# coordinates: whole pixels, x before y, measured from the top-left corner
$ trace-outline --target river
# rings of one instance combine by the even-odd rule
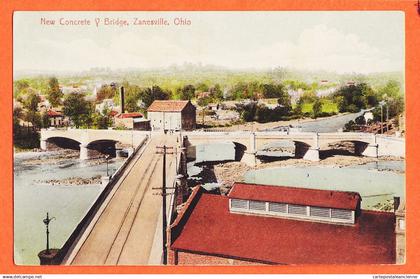
[[[53,185],[45,183],[46,180],[64,179],[73,177],[88,178],[106,174],[106,163],[95,164],[91,161],[83,161],[73,157],[57,160],[57,156],[61,156],[65,152],[26,152],[14,154],[14,259],[16,265],[39,265],[38,253],[46,247],[45,225],[43,223],[47,211],[54,218],[50,224],[50,247],[59,248],[63,245],[75,227],[83,217],[103,188],[101,184],[77,185]],[[108,166],[110,173],[114,172],[124,161],[112,159]]]

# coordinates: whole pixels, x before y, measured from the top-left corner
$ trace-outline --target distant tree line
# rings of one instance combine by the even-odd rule
[[[113,99],[115,104],[119,104],[119,86],[125,86],[125,111],[130,112],[138,112],[147,113],[147,109],[154,100],[180,99],[185,100],[195,100],[199,106],[204,107],[211,103],[217,103],[227,100],[241,100],[248,99],[247,103],[238,105],[236,109],[240,113],[242,121],[252,121],[265,122],[304,117],[316,118],[335,114],[334,110],[325,110],[326,102],[332,103],[338,108],[338,112],[357,112],[365,108],[377,107],[374,111],[375,119],[378,115],[378,105],[381,101],[386,102],[390,118],[394,117],[404,111],[404,99],[398,82],[391,81],[381,88],[374,89],[366,83],[358,83],[342,86],[329,96],[319,98],[315,90],[323,87],[316,83],[309,84],[295,80],[286,80],[282,82],[245,80],[239,80],[228,88],[223,88],[218,82],[210,86],[208,81],[181,85],[172,90],[155,85],[143,87],[124,81],[118,84],[114,83],[102,85],[97,92],[95,100],[89,100],[85,94],[79,93],[71,93],[64,96],[60,88],[57,78],[51,77],[43,86],[46,97],[52,106],[61,108],[65,116],[69,117],[76,127],[89,127],[106,128],[111,124],[110,109],[105,107],[101,112],[95,112],[95,105],[106,99]],[[15,97],[24,105],[19,117],[33,124],[34,129],[48,125],[48,117],[38,111],[38,105],[40,101],[39,91],[34,90],[30,84],[34,82],[25,79],[14,82]],[[277,104],[276,108],[270,108],[255,101],[262,99],[276,99]],[[293,106],[288,90],[302,90],[303,93]]]

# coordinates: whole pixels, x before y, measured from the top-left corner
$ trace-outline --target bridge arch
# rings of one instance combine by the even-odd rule
[[[201,161],[200,154],[207,153],[208,157],[210,157],[208,161],[240,161],[246,152],[249,147],[241,142],[233,140],[227,139],[222,139],[207,141],[195,140],[191,141],[187,139],[184,141],[184,145],[187,149],[187,158],[191,161],[197,160]],[[227,146],[231,144],[231,148]],[[223,151],[219,151],[221,147]],[[226,147],[221,146],[226,144]]]
[[[302,141],[290,139],[284,138],[286,139],[274,139],[270,141],[265,140],[265,144],[261,144],[257,145],[258,149],[256,151],[256,155],[260,161],[270,161],[283,160],[293,158],[303,158],[308,150],[311,149],[311,144],[306,141]]]
[[[51,137],[44,139],[41,140],[41,149],[46,150],[50,150],[60,148],[66,149],[79,150],[80,143],[78,140],[68,137],[54,136],[56,137]]]
[[[373,144],[366,140],[348,140],[345,139],[341,140],[337,140],[333,141],[325,142],[320,146],[320,158],[323,159],[332,156],[336,155],[355,156],[360,156],[377,157],[378,152],[377,149],[377,144]]]
[[[89,153],[88,156],[89,158],[102,156],[103,155],[109,155],[113,157],[117,157],[117,150],[116,146],[118,142],[118,141],[111,139],[100,139],[98,140],[94,140],[88,143],[81,146],[81,148],[87,148]]]

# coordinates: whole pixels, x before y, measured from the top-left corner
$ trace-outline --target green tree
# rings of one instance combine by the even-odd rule
[[[206,83],[202,82],[198,83],[196,86],[196,90],[200,92],[205,92],[209,91],[209,87]]]
[[[195,96],[195,87],[193,85],[189,84],[190,85],[186,85],[182,88],[181,89],[180,94],[180,98],[183,100],[190,100],[194,98]]]
[[[302,98],[299,98],[296,103],[296,107],[294,108],[293,113],[298,116],[301,116],[303,111],[303,102]]]
[[[201,107],[205,107],[210,103],[211,99],[210,97],[201,97],[203,98],[199,98],[197,101],[197,105]]]
[[[317,99],[314,103],[312,108],[313,114],[313,118],[316,118],[320,116],[322,112],[322,103],[320,99],[318,97]]]
[[[50,119],[47,113],[46,112],[42,112],[44,113],[41,113],[41,126],[42,128],[46,128],[50,127]]]
[[[61,105],[62,99],[64,95],[60,89],[59,87],[59,83],[57,79],[58,78],[52,77],[49,79],[48,86],[47,95],[47,99],[53,107],[57,107],[57,106]]]
[[[248,90],[247,83],[243,82],[237,82],[233,87],[233,88],[229,90],[229,99],[234,100],[238,100],[243,99],[250,98],[251,94]]]
[[[215,84],[214,86],[209,89],[210,95],[214,100],[219,101],[223,100],[223,92],[219,84]]]
[[[23,104],[23,108],[25,109],[24,120],[31,123],[34,129],[41,126],[41,120],[40,115],[38,111],[38,106],[40,101],[40,97],[36,92],[31,89],[29,89],[27,94],[23,97],[19,99],[22,104]]]
[[[30,84],[28,80],[26,79],[22,79],[20,80],[14,81],[14,97],[17,97],[21,95],[26,93],[26,91],[30,88]]]
[[[132,85],[127,82],[123,82],[122,86],[124,87],[125,97],[125,110],[128,112],[138,112],[140,109],[139,102],[141,98],[141,91],[142,91],[140,87],[136,85]]]
[[[373,105],[378,101],[374,98],[375,94],[371,87],[365,83],[359,83],[361,84],[343,86],[333,94],[333,97],[338,106],[340,112],[356,112],[366,108]]]
[[[88,101],[86,101],[84,94],[75,93],[71,93],[66,96],[63,103],[63,114],[70,118],[74,125],[78,128],[82,125],[86,123],[90,116],[91,110],[91,106]]]
[[[21,120],[23,116],[23,112],[21,108],[19,107],[14,107],[13,110],[13,122],[14,136],[19,134],[20,132],[20,120]]]
[[[401,96],[402,96],[400,85],[397,81],[393,80],[391,80],[387,82],[387,84],[378,90],[378,95],[379,95],[381,99],[388,98],[397,98]]]
[[[111,118],[110,118],[108,113],[103,114],[97,113],[93,113],[95,114],[92,114],[93,123],[93,127],[97,129],[106,129],[111,126],[112,122]]]
[[[167,100],[171,97],[171,92],[169,91],[163,90],[158,86],[154,86],[151,88],[146,88],[142,90],[141,89],[140,95],[141,99],[145,106],[147,108],[152,104],[154,100]]]
[[[285,98],[287,93],[286,89],[285,89],[284,85],[280,84],[263,84],[262,87],[262,93],[264,98]]]
[[[257,111],[257,104],[256,102],[252,102],[246,105],[237,105],[237,109],[240,114],[242,120],[243,120],[246,122],[250,122],[255,120]]]

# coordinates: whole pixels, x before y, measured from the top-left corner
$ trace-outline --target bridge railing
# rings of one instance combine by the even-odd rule
[[[126,160],[113,176],[112,178],[99,195],[92,205],[78,224],[62,247],[53,260],[52,264],[61,264],[65,263],[68,259],[75,246],[80,238],[86,230],[92,220],[104,202],[131,161],[131,160],[137,153],[147,142],[149,136],[146,136],[133,152]]]
[[[176,216],[177,199],[178,199],[179,190],[178,188],[179,186],[177,182],[177,177],[173,180],[172,187],[174,188],[173,195],[171,195],[170,205],[169,210],[169,215],[168,213],[169,219],[169,224],[170,224],[175,220]],[[181,174],[186,172],[186,170],[184,170],[183,161],[187,159],[182,157],[186,156],[181,152],[177,152],[176,154],[177,158],[176,175]],[[182,142],[181,145],[182,147]]]
[[[400,137],[394,136],[377,134],[376,137],[379,138],[383,139],[396,141],[401,142],[405,142],[405,138],[404,137]]]

